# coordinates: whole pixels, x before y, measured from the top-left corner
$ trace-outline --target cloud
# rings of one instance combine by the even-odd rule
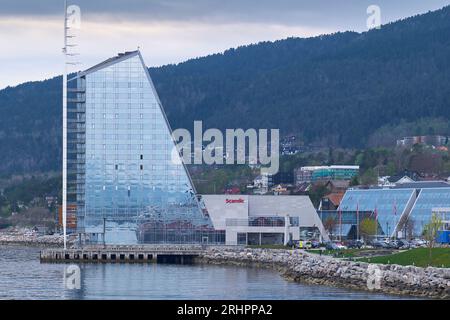
[[[272,25],[242,22],[210,25],[204,22],[159,22],[147,23],[140,21],[117,22],[113,21],[84,21],[74,40],[78,45],[75,50],[81,55],[75,58],[84,63],[77,68],[84,69],[122,51],[133,50],[140,46],[146,62],[150,66],[157,66],[184,61],[190,58],[204,56],[212,53],[221,52],[232,47],[268,40],[275,40],[292,36],[311,36],[328,33],[333,30],[298,26]],[[0,75],[0,88],[28,80],[38,80],[62,73],[63,57],[61,53],[63,34],[60,18],[34,18],[24,19],[6,18],[0,20],[0,37],[2,41],[2,49],[0,53],[2,68]]]
[[[76,40],[79,45],[78,50],[84,69],[123,50],[133,50],[139,45],[149,66],[155,66],[183,61],[187,59],[223,51],[231,47],[268,40],[276,40],[292,36],[297,37],[305,37],[345,30],[365,31],[366,25],[366,9],[369,4],[377,4],[381,6],[382,19],[384,23],[431,10],[437,9],[450,3],[450,0],[341,0],[188,0],[70,0],[68,4],[78,4],[82,9],[82,24]],[[61,52],[63,33],[62,22],[63,0],[0,0],[0,39],[2,39],[2,49],[0,53],[0,88],[30,80],[37,80],[60,74],[62,70],[62,57]]]
[[[84,16],[88,19],[111,19],[120,21],[137,20],[136,19],[150,22],[171,21],[201,21],[211,23],[230,23],[239,22],[293,25],[323,26],[328,23],[327,27],[343,25],[347,23],[361,23],[365,21],[366,8],[373,3],[381,7],[387,19],[396,19],[424,11],[436,9],[449,4],[449,0],[347,0],[343,1],[329,0],[206,0],[75,0],[69,0],[69,4],[75,4],[80,6]],[[61,15],[63,11],[63,0],[47,0],[43,1],[29,0],[1,0],[1,8],[0,15],[7,16],[22,16],[27,15],[36,16]]]

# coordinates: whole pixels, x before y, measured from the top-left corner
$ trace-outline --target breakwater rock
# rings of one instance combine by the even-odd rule
[[[0,233],[0,245],[8,245],[15,244],[13,245],[36,246],[42,246],[59,247],[63,247],[63,237],[54,235],[34,235],[15,233]]]
[[[423,268],[411,266],[389,265],[373,264],[336,259],[331,257],[308,253],[302,250],[249,249],[225,248],[213,247],[205,251],[195,260],[200,263],[213,264],[228,264],[244,266],[248,265],[273,268],[279,271],[287,278],[296,281],[305,283],[346,287],[346,288],[391,294],[409,295],[432,298],[450,299],[450,268]]]

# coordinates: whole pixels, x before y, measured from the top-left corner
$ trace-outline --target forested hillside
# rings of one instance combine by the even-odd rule
[[[283,134],[296,134],[307,143],[346,147],[365,147],[369,144],[376,145],[379,138],[395,140],[391,132],[406,134],[414,130],[414,123],[418,123],[427,132],[450,134],[450,6],[441,10],[403,20],[366,33],[347,32],[306,39],[293,38],[272,42],[267,42],[229,50],[224,53],[196,59],[179,64],[149,69],[173,128],[183,127],[190,128],[194,120],[203,120],[206,127],[231,128],[280,128]],[[61,124],[61,82],[59,77],[47,81],[28,83],[0,91],[0,171],[4,176],[13,172],[46,171],[60,168]]]

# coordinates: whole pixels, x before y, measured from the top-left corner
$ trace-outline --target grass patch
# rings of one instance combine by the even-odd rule
[[[385,256],[366,258],[359,259],[359,261],[374,263],[385,264],[412,265],[420,267],[425,267],[429,266],[450,268],[450,248],[433,248],[432,253],[432,259],[430,264],[429,255],[429,248],[417,248]]]

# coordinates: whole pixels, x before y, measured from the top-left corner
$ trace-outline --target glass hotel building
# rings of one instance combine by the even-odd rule
[[[197,196],[189,174],[175,149],[170,127],[150,76],[139,51],[125,53],[105,61],[79,74],[69,81],[68,97],[67,206],[68,228],[77,233],[89,243],[103,242],[113,244],[164,243],[224,243],[224,233],[215,231],[210,218]]]

